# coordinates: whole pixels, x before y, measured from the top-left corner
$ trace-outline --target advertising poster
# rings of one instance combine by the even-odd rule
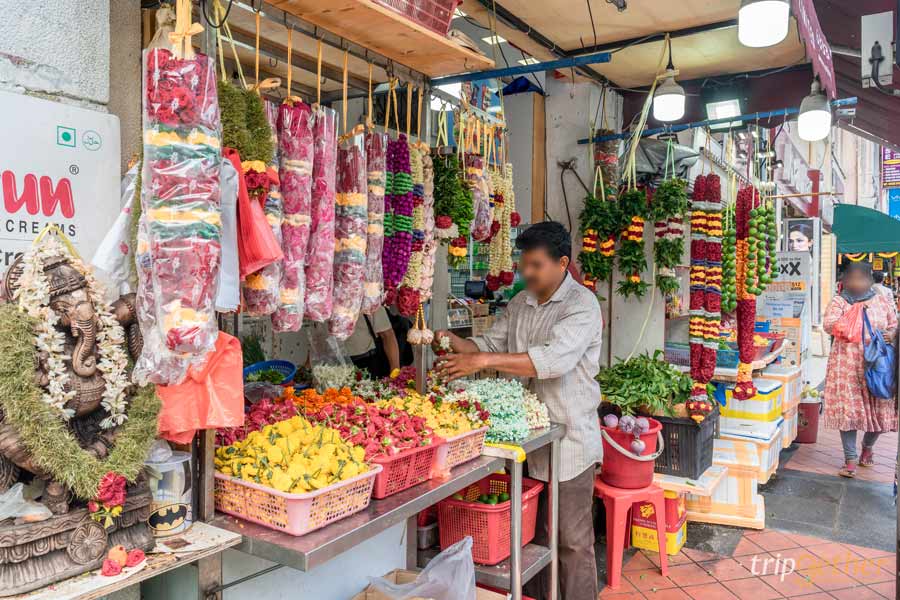
[[[808,353],[811,331],[811,303],[812,291],[816,289],[812,277],[813,269],[812,260],[808,252],[778,252],[779,273],[757,302],[758,321],[770,321],[770,331],[777,331],[785,334],[785,342],[781,360],[789,366],[800,366]]]
[[[5,270],[47,224],[57,224],[85,260],[89,261],[120,211],[120,137],[118,117],[95,111],[20,94],[0,92],[0,132],[0,139],[6,141],[0,147],[0,273]]]
[[[807,252],[811,259],[811,270],[810,282],[819,282],[820,276],[821,228],[821,222],[819,218],[793,218],[784,220],[783,243],[783,250],[791,252]],[[821,323],[821,292],[817,285],[810,285],[811,301],[810,309],[813,323]]]

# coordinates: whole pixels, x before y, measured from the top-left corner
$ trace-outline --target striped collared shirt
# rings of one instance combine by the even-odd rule
[[[528,353],[538,375],[525,382],[547,406],[551,421],[564,424],[567,430],[560,446],[560,481],[570,480],[601,460],[602,453],[598,413],[600,389],[595,377],[598,373],[602,340],[602,314],[596,296],[567,274],[562,284],[549,300],[541,305],[529,291],[522,291],[514,297],[489,331],[471,339],[483,352]],[[530,476],[547,481],[549,473],[549,447],[528,457]]]

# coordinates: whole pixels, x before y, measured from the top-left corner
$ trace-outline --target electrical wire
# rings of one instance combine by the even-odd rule
[[[208,0],[199,0],[199,4],[200,12],[207,24],[215,29],[219,29],[226,23],[232,8],[234,0],[228,0],[228,5],[220,22],[215,24],[209,17],[207,9],[207,4]]]
[[[594,46],[597,46],[598,43],[597,38],[597,33],[595,25],[591,7],[590,0],[586,0],[587,7],[593,33]]]
[[[887,88],[880,83],[879,68],[881,63],[884,59],[880,43],[876,41],[873,47],[869,62],[872,66],[871,73],[871,80],[876,89],[882,93],[891,97],[900,96],[900,90],[896,90]]]

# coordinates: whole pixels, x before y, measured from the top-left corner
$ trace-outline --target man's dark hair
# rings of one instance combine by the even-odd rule
[[[516,242],[516,246],[519,250],[526,251],[543,247],[554,260],[558,260],[564,256],[571,260],[572,248],[572,243],[570,234],[561,223],[553,221],[546,221],[533,224],[518,235]]]
[[[874,271],[872,277],[873,275],[874,282],[878,284],[882,284],[885,278],[885,273],[881,271]]]

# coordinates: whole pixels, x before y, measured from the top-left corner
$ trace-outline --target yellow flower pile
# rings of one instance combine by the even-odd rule
[[[364,461],[364,448],[345,443],[335,429],[319,425],[312,425],[304,418],[296,416],[251,433],[243,440],[216,450],[215,467],[220,473],[269,487],[282,492],[304,493],[320,489],[368,471],[370,467]]]
[[[382,400],[375,403],[379,408],[392,407],[404,410],[413,416],[418,416],[425,419],[427,425],[440,437],[447,438],[462,434],[481,427],[485,424],[480,421],[473,422],[469,417],[469,411],[463,409],[454,401],[449,399],[433,402],[428,396],[422,395],[410,390],[403,396],[397,396],[390,399]]]

